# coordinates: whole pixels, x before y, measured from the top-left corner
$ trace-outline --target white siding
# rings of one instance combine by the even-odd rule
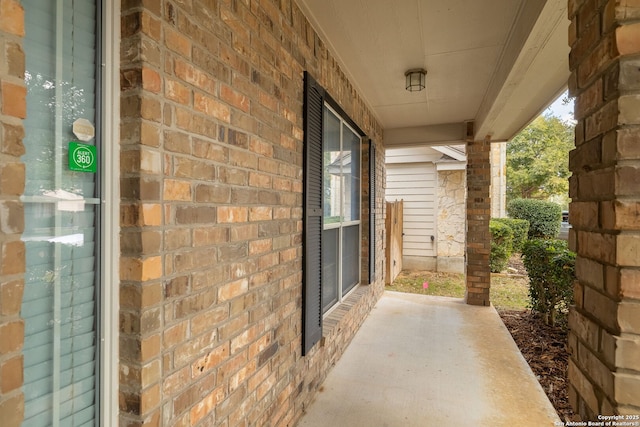
[[[404,223],[403,256],[436,257],[436,244],[431,240],[431,236],[436,236],[437,179],[435,164],[430,163],[423,163],[387,164],[387,180],[386,197],[387,201],[404,200],[404,214],[403,219]]]

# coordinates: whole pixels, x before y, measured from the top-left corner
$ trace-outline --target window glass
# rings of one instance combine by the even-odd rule
[[[324,313],[333,306],[360,281],[360,198],[361,194],[360,137],[334,112],[325,105],[324,112],[323,145],[323,197],[324,229],[322,239],[323,267],[322,284],[322,301]]]
[[[324,217],[324,224],[331,224],[338,223],[342,220],[340,199],[341,193],[341,178],[342,164],[340,142],[341,128],[339,119],[331,112],[325,108],[324,113],[323,146],[323,195]]]
[[[360,261],[359,263],[360,243],[360,229],[359,225],[353,225],[342,228],[342,252],[341,256],[342,276],[342,292],[343,296],[356,285],[359,281]]]
[[[360,138],[350,128],[343,124],[343,190],[344,221],[360,221]]]
[[[92,0],[56,1],[24,0],[25,18],[25,82],[27,89],[27,114],[24,139],[25,153],[21,160],[27,165],[24,197],[25,229],[22,238],[25,242],[26,275],[21,315],[25,323],[24,356],[24,427],[96,425],[97,375],[97,260],[96,227],[99,215],[99,199],[96,190],[96,173],[71,172],[67,165],[69,143],[77,140],[71,129],[77,118],[96,123],[96,21],[98,2]],[[91,145],[97,144],[94,139],[86,142]]]
[[[323,259],[322,276],[322,305],[325,309],[330,307],[339,300],[339,267],[340,261],[338,252],[339,236],[340,228],[334,228],[323,231],[322,242]]]

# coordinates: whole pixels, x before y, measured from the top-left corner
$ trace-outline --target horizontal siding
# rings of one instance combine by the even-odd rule
[[[405,256],[436,256],[435,243],[429,238],[436,235],[436,225],[437,177],[434,163],[408,163],[406,164],[387,164],[387,180],[386,197],[387,201],[404,200],[404,212],[403,216],[404,226],[403,251]]]
[[[425,171],[422,173],[418,170],[409,172],[401,173],[387,176],[387,182],[395,186],[402,185],[397,183],[403,183],[418,180],[435,180],[435,172]]]
[[[386,150],[386,164],[409,163],[413,163],[417,162],[424,163],[432,163],[442,157],[442,153],[429,147],[410,147],[406,148],[390,148]]]

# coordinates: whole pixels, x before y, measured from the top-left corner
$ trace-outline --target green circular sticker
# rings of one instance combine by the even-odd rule
[[[77,147],[73,154],[76,162],[80,167],[84,168],[88,168],[92,166],[95,160],[91,151],[85,147]]]
[[[96,172],[96,147],[91,145],[83,144],[75,142],[71,142],[69,149],[69,169],[75,171],[92,172]]]

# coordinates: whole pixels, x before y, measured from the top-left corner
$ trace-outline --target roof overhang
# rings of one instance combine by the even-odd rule
[[[565,89],[569,77],[568,64],[568,21],[566,0],[459,0],[396,0],[391,6],[387,0],[297,0],[298,4],[362,97],[384,128],[385,146],[454,145],[473,139],[509,140],[539,114]],[[409,93],[404,87],[404,72],[412,68],[425,68],[427,72],[426,91]],[[469,123],[473,123],[473,132],[469,135]]]

